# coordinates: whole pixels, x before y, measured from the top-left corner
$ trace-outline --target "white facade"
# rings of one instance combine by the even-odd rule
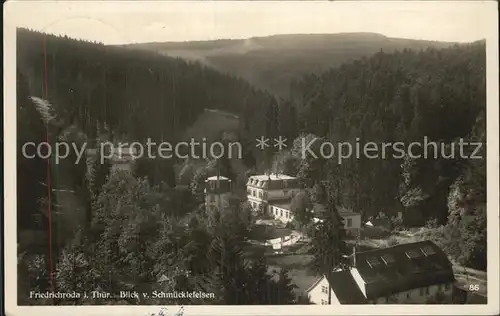
[[[312,304],[321,305],[328,305],[328,299],[329,283],[326,277],[323,276],[309,291],[308,294],[309,299]],[[340,303],[335,295],[332,290],[331,301],[331,305],[340,305]]]
[[[339,212],[339,215],[343,218],[344,222],[344,229],[347,230],[359,230],[361,227],[361,222],[362,224],[361,218],[361,214],[352,212]],[[314,224],[322,220],[314,216],[313,220]]]
[[[453,286],[450,282],[445,284],[441,284],[433,285],[426,287],[414,289],[394,294],[390,297],[381,297],[374,300],[368,302],[374,304],[399,303],[408,304],[426,304],[426,302],[436,296],[439,291],[443,294],[447,301],[451,301],[452,294],[453,290]]]
[[[361,227],[361,215],[360,213],[350,212],[342,212],[342,211],[338,214],[343,218],[344,222],[344,228],[347,230],[356,229],[360,229]]]
[[[280,221],[285,224],[293,221],[293,215],[291,209],[290,211],[290,207],[286,207],[274,205],[272,205],[272,204],[268,206],[268,214],[274,217],[275,219]]]
[[[300,191],[296,178],[285,175],[270,174],[268,175],[257,175],[249,177],[247,184],[247,198],[254,210],[258,210],[261,204],[265,202],[270,204],[272,201],[279,200],[291,199],[294,195]],[[269,213],[269,209],[265,210]]]
[[[220,176],[213,176],[215,177],[210,177],[205,181],[206,185],[205,192],[205,206],[207,211],[212,211],[224,209],[228,207],[231,195],[230,186],[231,181],[227,178]]]

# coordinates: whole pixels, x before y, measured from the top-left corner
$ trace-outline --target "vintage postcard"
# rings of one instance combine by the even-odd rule
[[[323,315],[374,314],[493,315],[499,314],[499,286],[498,5],[496,1],[9,1],[4,4],[5,291],[7,316],[38,315]]]

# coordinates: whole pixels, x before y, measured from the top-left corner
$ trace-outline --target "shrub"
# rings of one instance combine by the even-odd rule
[[[392,236],[389,240],[388,238],[387,245],[390,247],[398,245],[399,243],[397,239],[393,237]]]

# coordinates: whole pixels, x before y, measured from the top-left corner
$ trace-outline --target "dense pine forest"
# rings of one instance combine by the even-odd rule
[[[34,304],[25,297],[30,289],[76,292],[91,289],[111,292],[126,288],[140,291],[186,289],[217,293],[213,304],[287,304],[304,302],[293,293],[294,286],[284,269],[273,278],[263,257],[248,258],[243,250],[245,237],[252,228],[251,212],[241,197],[234,196],[234,206],[226,214],[208,215],[203,210],[203,188],[205,177],[219,172],[231,178],[237,187],[243,187],[249,175],[269,171],[297,176],[305,188],[303,197],[317,198],[318,188],[326,189],[327,203],[361,212],[365,220],[379,216],[388,217],[395,229],[423,228],[419,238],[435,240],[455,263],[486,271],[486,147],[481,148],[482,159],[441,158],[431,159],[394,158],[374,159],[350,157],[339,164],[337,159],[315,159],[301,157],[301,139],[314,137],[331,142],[403,142],[422,141],[425,136],[450,148],[461,140],[486,143],[485,42],[480,42],[440,49],[411,50],[407,49],[389,53],[382,52],[302,77],[290,86],[291,96],[285,99],[255,88],[245,81],[196,63],[163,56],[152,52],[113,47],[20,29],[17,34],[18,223],[19,231],[40,230],[39,249],[25,243],[19,232],[19,304]],[[112,170],[109,162],[102,164],[88,157],[76,164],[74,156],[57,166],[41,159],[24,159],[20,150],[23,143],[63,140],[80,144],[86,142],[95,147],[102,141],[178,141],[196,127],[206,108],[226,111],[238,117],[237,128],[215,136],[222,140],[233,139],[242,142],[244,155],[242,163],[237,164],[225,157],[217,161],[139,159],[132,173]],[[255,149],[255,137],[287,137],[289,150]],[[53,253],[49,260],[47,214],[48,202],[52,211]],[[84,300],[75,298],[47,303],[82,304]],[[157,304],[157,300],[141,298],[140,304]],[[307,203],[296,198],[296,205],[304,210]],[[113,303],[136,304],[135,299]],[[103,304],[100,300],[85,301],[90,304]],[[198,304],[181,300],[174,303]],[[204,124],[222,124],[215,120]],[[34,222],[40,213],[45,217]]]

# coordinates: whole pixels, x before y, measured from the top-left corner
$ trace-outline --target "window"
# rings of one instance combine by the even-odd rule
[[[349,218],[347,220],[346,226],[347,224],[347,227],[352,227],[352,220],[353,219]]]
[[[430,287],[426,287],[425,290],[425,294],[428,295],[430,294]]]
[[[424,296],[424,288],[420,288],[419,290],[419,294],[420,296]]]
[[[280,216],[283,216],[283,210],[280,210]]]
[[[328,294],[328,287],[326,286],[322,286],[322,292],[326,294]]]
[[[262,200],[263,196],[263,192],[260,191],[259,194],[259,196]]]
[[[285,217],[288,218],[289,218],[289,212],[287,211],[285,211]]]
[[[407,292],[409,293],[406,293],[406,298],[409,299],[411,294],[411,292]]]
[[[327,305],[328,304],[327,301],[326,301],[322,299],[321,301],[321,305]]]

